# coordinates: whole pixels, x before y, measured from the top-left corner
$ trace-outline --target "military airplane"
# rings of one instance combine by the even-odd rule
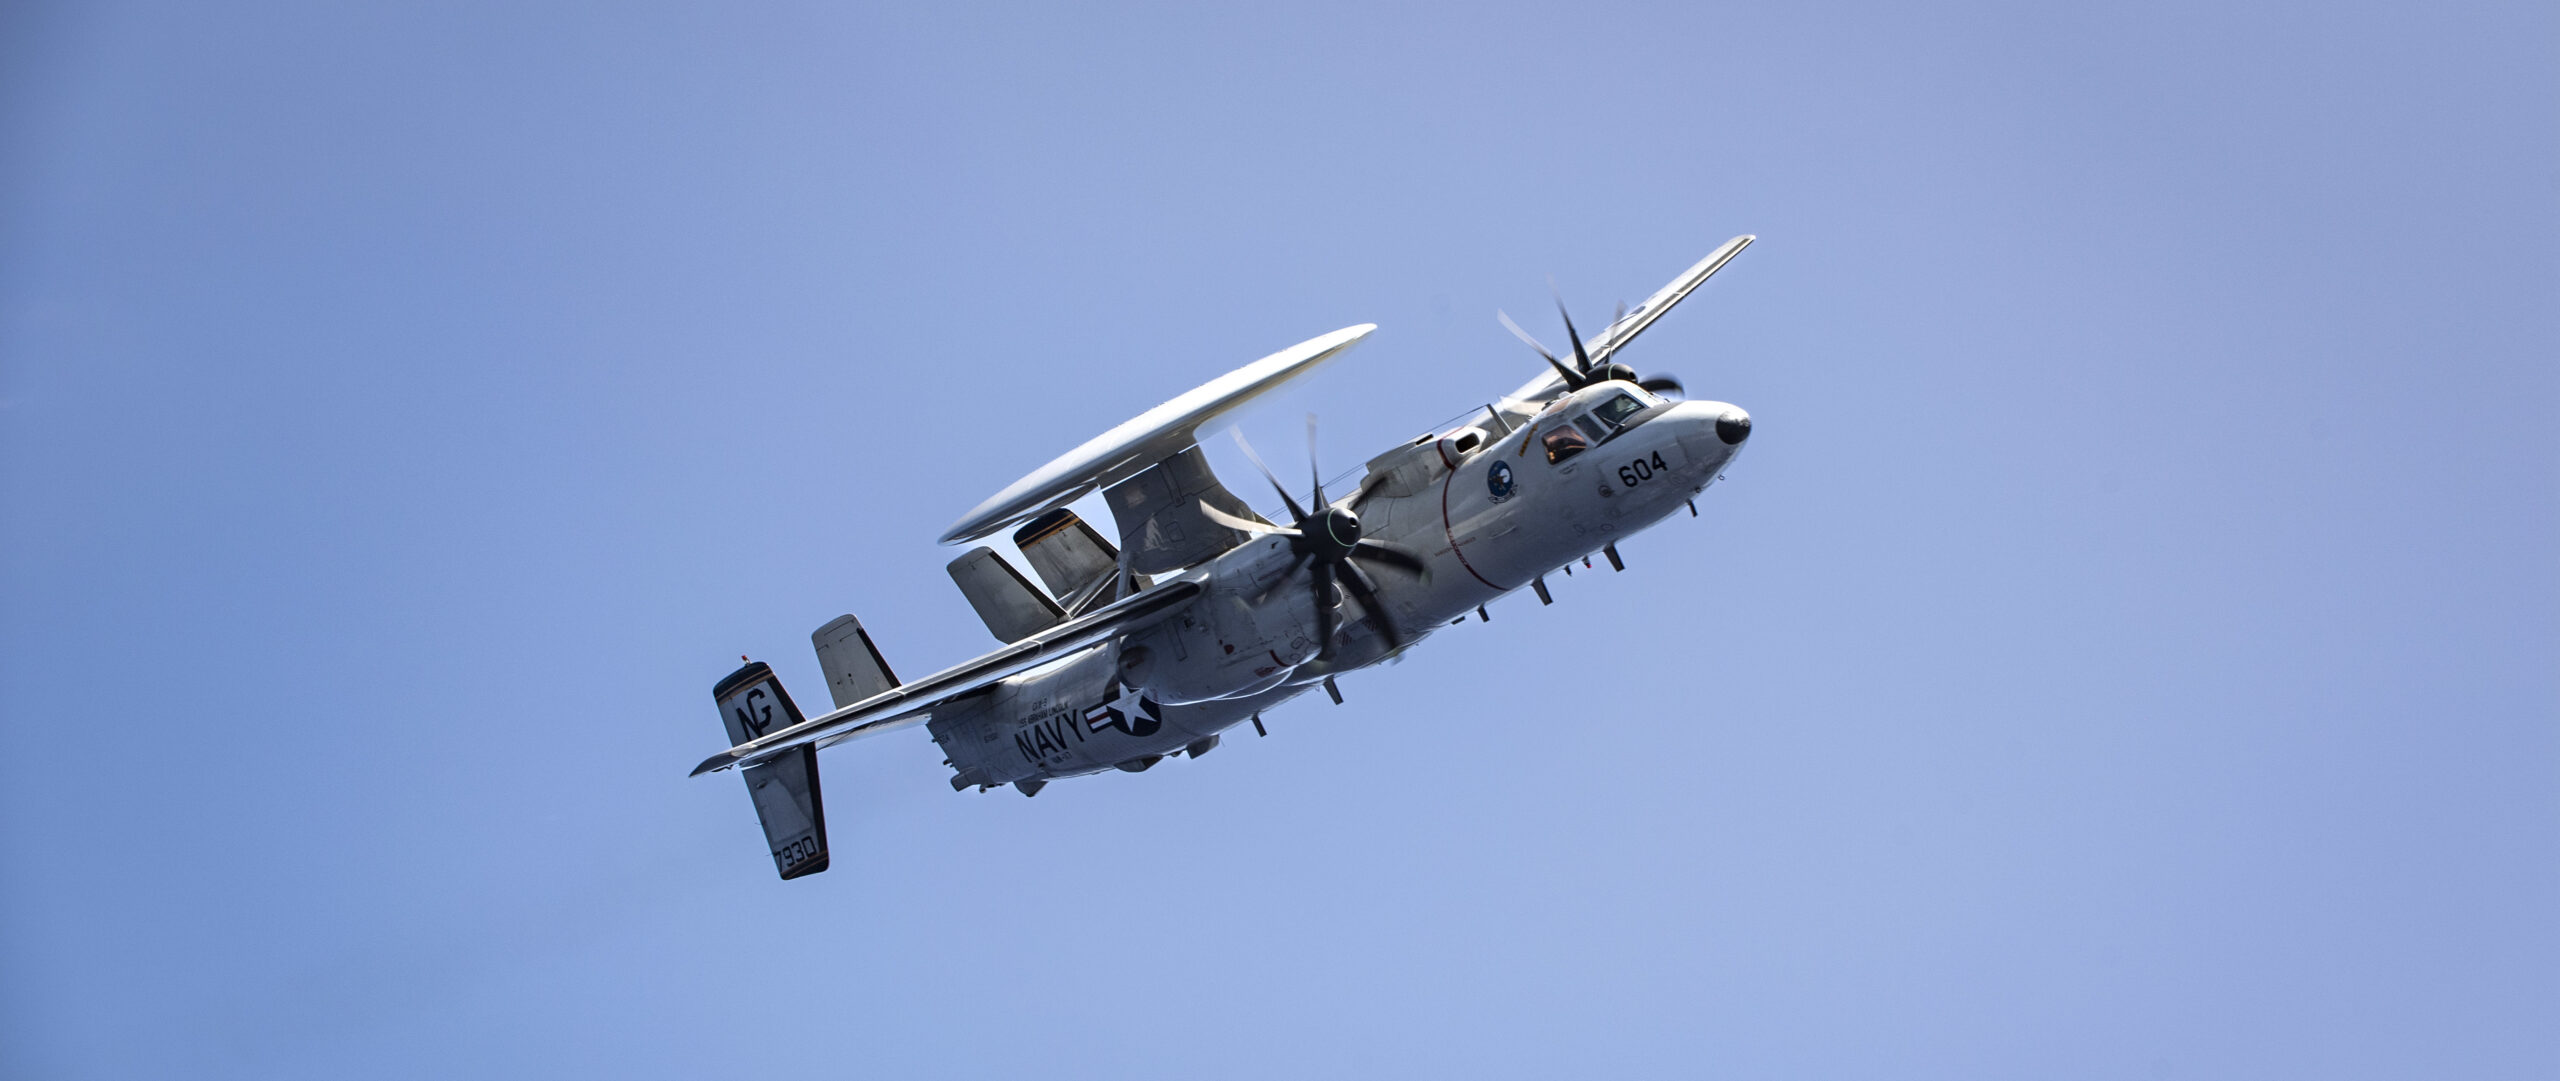
[[[1369,460],[1356,487],[1330,498],[1313,463],[1303,503],[1237,435],[1238,444],[1274,489],[1287,519],[1264,518],[1216,479],[1197,444],[1204,424],[1348,351],[1376,328],[1364,323],[1315,338],[1246,365],[1110,429],[996,493],[949,528],[942,543],[969,543],[1006,529],[1037,585],[988,545],[967,550],[947,570],[1002,648],[925,677],[901,682],[857,618],[844,614],[812,637],[834,709],[804,717],[768,664],[749,661],[712,690],[732,745],[692,771],[740,770],[782,879],[824,871],[829,859],[816,753],[819,748],[923,724],[945,753],[955,791],[1009,786],[1030,797],[1053,780],[1114,770],[1142,772],[1171,755],[1202,756],[1241,722],[1265,733],[1261,713],[1319,686],[1339,704],[1338,675],[1385,661],[1498,598],[1524,588],[1551,604],[1545,576],[1598,553],[1623,570],[1616,542],[1676,514],[1719,477],[1751,435],[1751,417],[1735,404],[1687,399],[1674,377],[1638,378],[1619,352],[1756,239],[1731,240],[1585,341],[1564,314],[1570,356],[1558,356],[1503,316],[1502,322],[1546,360],[1547,369],[1511,394]],[[1097,490],[1115,520],[1114,542],[1067,507]]]

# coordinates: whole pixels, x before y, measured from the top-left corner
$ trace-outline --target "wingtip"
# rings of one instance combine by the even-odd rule
[[[692,770],[688,777],[697,777],[707,773],[727,769],[734,765],[735,761],[728,752],[724,751],[707,759]]]
[[[1378,329],[1378,324],[1364,323],[1350,326],[1313,340],[1309,344],[1330,342],[1327,346],[1308,359],[1319,361],[1339,354],[1343,351],[1364,341]]]

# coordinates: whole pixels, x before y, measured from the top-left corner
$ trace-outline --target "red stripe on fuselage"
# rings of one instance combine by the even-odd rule
[[[1449,517],[1449,486],[1458,474],[1458,470],[1452,465],[1444,479],[1442,506],[1444,525],[1444,534],[1450,542],[1450,549],[1464,568],[1481,583],[1500,592],[1508,591],[1483,577],[1467,560],[1461,547],[1454,537],[1454,530]],[[1446,455],[1445,448],[1442,452],[1445,461]]]

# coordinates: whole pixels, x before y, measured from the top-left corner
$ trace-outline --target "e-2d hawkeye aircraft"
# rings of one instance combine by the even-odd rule
[[[732,745],[693,771],[741,770],[782,879],[824,871],[829,860],[816,750],[922,723],[945,752],[955,791],[1010,786],[1031,797],[1052,780],[1113,770],[1142,772],[1171,754],[1204,755],[1231,728],[1319,685],[1340,703],[1336,675],[1389,660],[1434,630],[1523,587],[1550,601],[1544,576],[1598,552],[1622,570],[1615,543],[1693,504],[1741,450],[1752,429],[1747,412],[1724,402],[1679,400],[1674,378],[1639,379],[1617,354],[1754,240],[1748,234],[1729,241],[1585,342],[1565,316],[1570,365],[1503,318],[1550,368],[1499,402],[1369,460],[1354,490],[1329,499],[1318,470],[1304,503],[1237,437],[1287,509],[1287,522],[1266,521],[1214,478],[1195,438],[1203,424],[1345,352],[1376,329],[1367,323],[1320,336],[1237,369],[1094,438],[989,498],[943,534],[944,544],[967,543],[1020,523],[1012,539],[1041,582],[1035,585],[989,547],[976,547],[948,565],[953,579],[1004,647],[921,679],[902,683],[854,615],[827,622],[812,637],[835,709],[805,718],[767,663],[748,662],[712,690]],[[1098,490],[1116,521],[1116,545],[1066,507]]]

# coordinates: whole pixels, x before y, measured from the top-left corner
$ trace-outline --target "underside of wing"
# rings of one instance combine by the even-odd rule
[[[804,745],[826,745],[906,727],[924,721],[934,708],[986,689],[1000,679],[1170,617],[1197,597],[1203,588],[1198,580],[1187,579],[1164,583],[1043,631],[957,666],[893,688],[830,712],[736,745],[701,762],[693,775],[757,763]]]

